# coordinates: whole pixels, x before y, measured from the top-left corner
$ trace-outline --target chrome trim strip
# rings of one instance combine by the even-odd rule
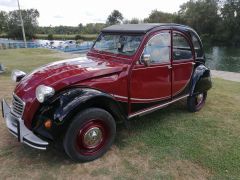
[[[159,105],[148,109],[146,109],[142,111],[134,113],[128,116],[128,120],[129,119],[133,117],[143,115],[148,113],[159,109],[168,105],[184,98],[188,97],[190,95],[187,95],[180,97],[173,100],[164,104]]]
[[[117,98],[128,99],[128,97],[124,96],[117,95],[113,94],[110,94],[113,96]]]
[[[149,98],[144,99],[140,98],[130,98],[131,100],[142,101],[155,101],[162,100],[172,97],[170,96],[165,96],[167,97],[157,98],[151,98],[147,99]]]
[[[162,100],[172,97],[170,96],[165,96],[167,97],[157,98],[151,98],[147,99],[149,98],[144,99],[140,98],[130,98],[130,100],[141,101],[155,101]],[[113,94],[110,94],[113,96],[117,98],[128,99],[128,97],[124,96],[117,95]]]

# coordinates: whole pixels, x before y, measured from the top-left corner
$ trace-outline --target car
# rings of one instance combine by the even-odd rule
[[[190,27],[178,24],[121,24],[104,28],[91,48],[85,56],[51,63],[43,66],[27,74],[19,70],[12,71],[12,79],[18,83],[13,93],[13,99],[11,107],[3,98],[2,105],[3,115],[8,129],[19,141],[36,149],[46,150],[51,145],[61,145],[69,157],[78,162],[85,162],[94,160],[105,154],[114,142],[116,134],[116,123],[121,122],[128,125],[131,118],[138,117],[162,108],[180,100],[187,99],[186,103],[190,112],[196,112],[203,108],[206,101],[208,91],[212,86],[210,70],[205,65],[205,57],[202,43],[197,33]]]
[[[72,48],[76,48],[76,44],[77,45],[75,40],[68,40],[66,41],[65,41],[61,44],[59,46],[60,49],[67,49]]]

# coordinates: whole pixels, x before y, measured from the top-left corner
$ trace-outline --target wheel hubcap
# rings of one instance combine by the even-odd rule
[[[95,127],[93,127],[89,129],[84,135],[83,141],[84,145],[85,145],[89,148],[94,148],[100,144],[102,140],[102,133],[100,129],[101,128]]]
[[[104,146],[108,140],[108,131],[109,131],[108,127],[102,120],[94,119],[92,120],[90,120],[86,123],[80,128],[78,133],[76,137],[76,146],[80,154],[85,155],[93,155],[100,151]]]

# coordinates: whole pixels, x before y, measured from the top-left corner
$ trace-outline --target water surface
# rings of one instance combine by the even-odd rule
[[[226,71],[235,72],[239,72],[240,74],[240,48],[232,47],[219,47],[215,46],[205,50],[206,56],[207,59],[206,64],[210,69]]]

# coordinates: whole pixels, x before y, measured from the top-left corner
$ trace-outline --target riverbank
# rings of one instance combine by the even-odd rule
[[[91,41],[96,39],[97,38],[97,34],[54,34],[50,35],[48,34],[36,34],[34,39],[38,39],[51,40],[76,40]],[[0,34],[0,38],[8,38],[6,34]],[[49,39],[50,38],[52,39]]]
[[[222,79],[238,82],[240,82],[240,73],[231,72],[223,71],[215,70],[211,70],[212,77],[220,78]]]

